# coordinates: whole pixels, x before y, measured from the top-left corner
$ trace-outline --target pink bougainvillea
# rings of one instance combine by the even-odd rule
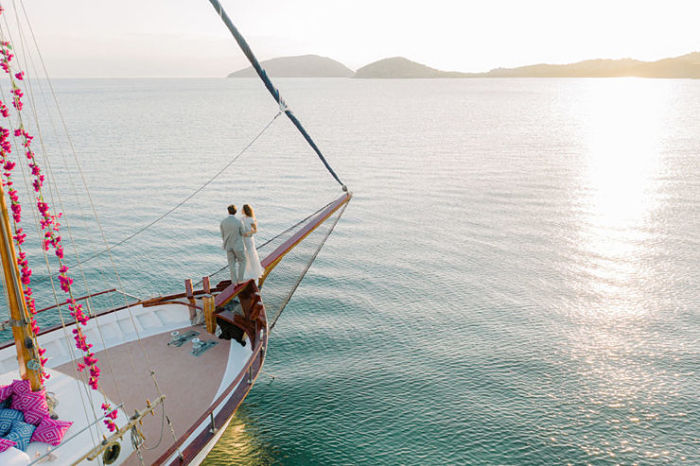
[[[36,309],[30,286],[32,272],[27,262],[26,253],[20,249],[27,236],[18,225],[21,221],[22,209],[17,192],[14,188],[11,176],[16,163],[7,159],[12,150],[12,145],[9,139],[11,133],[18,138],[26,159],[32,179],[31,185],[34,191],[36,205],[40,218],[40,226],[43,233],[42,247],[47,251],[53,249],[60,265],[58,278],[60,288],[69,296],[65,302],[76,323],[73,334],[76,347],[84,354],[77,364],[79,371],[88,370],[88,384],[94,390],[99,390],[100,369],[97,364],[98,359],[92,350],[93,345],[87,342],[83,330],[90,318],[83,310],[82,304],[77,303],[72,293],[73,278],[68,275],[69,267],[63,263],[64,251],[60,234],[60,213],[54,215],[42,192],[45,179],[31,146],[33,137],[23,126],[21,115],[23,107],[22,98],[24,94],[17,82],[25,79],[24,71],[17,71],[13,75],[11,62],[14,56],[10,42],[0,42],[0,66],[10,77],[12,104],[19,116],[19,127],[12,132],[0,125],[0,167],[2,167],[2,186],[7,186],[15,229],[14,239],[18,250],[17,262],[21,272],[21,280],[24,287],[27,306],[32,315],[30,324],[35,334],[40,330],[34,316]],[[105,418],[104,423],[111,432],[117,429],[115,421],[118,412],[106,402],[103,406]],[[46,359],[44,349],[38,348],[39,357],[42,368],[42,378],[47,379],[48,375],[43,369]],[[8,105],[0,101],[0,115],[5,118],[11,117]]]

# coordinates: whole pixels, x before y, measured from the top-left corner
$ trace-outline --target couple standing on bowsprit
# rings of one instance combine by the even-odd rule
[[[259,260],[253,236],[257,231],[257,223],[252,207],[246,203],[243,207],[244,216],[240,219],[236,217],[237,207],[232,204],[227,207],[229,215],[221,222],[220,227],[223,243],[222,248],[226,251],[231,277],[231,281],[235,284],[252,279],[256,280],[261,277],[264,271]]]

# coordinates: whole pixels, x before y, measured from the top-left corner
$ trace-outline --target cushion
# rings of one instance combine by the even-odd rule
[[[61,442],[65,434],[73,423],[71,422],[51,419],[50,417],[46,416],[36,428],[31,438],[31,442],[43,442],[48,443],[54,446],[58,446]]]
[[[44,389],[36,392],[31,392],[20,395],[14,395],[12,398],[11,408],[24,412],[24,421],[37,426],[45,416],[49,415],[48,407]]]
[[[29,465],[32,461],[30,457],[27,453],[21,451],[14,447],[10,447],[6,452],[0,452],[0,464],[3,466],[25,466]]]
[[[11,400],[11,396],[9,397],[3,401],[0,402],[0,409],[6,409],[10,408]]]
[[[24,416],[22,412],[17,410],[9,409],[2,409],[0,412],[0,436],[4,436],[6,434],[11,430],[12,424],[15,421],[24,421]]]
[[[15,442],[4,438],[0,438],[0,452],[3,452],[16,445],[16,443]]]
[[[3,385],[5,386],[0,386],[0,401],[4,401],[8,399],[13,393],[13,386],[11,385]]]
[[[13,421],[11,430],[4,437],[9,440],[16,442],[15,448],[25,451],[30,442],[33,434],[36,428],[36,426],[21,421],[17,420]]]
[[[31,385],[29,380],[13,380],[11,385],[13,394],[18,395],[31,392]]]

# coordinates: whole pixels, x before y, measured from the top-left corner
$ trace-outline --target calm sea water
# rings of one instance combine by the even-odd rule
[[[264,372],[206,464],[655,464],[700,462],[700,139],[700,81],[686,80],[592,79],[395,80],[391,81],[286,79],[278,82],[283,94],[356,196],[274,330]],[[56,81],[57,94],[108,242],[116,242],[158,217],[202,185],[239,152],[277,111],[256,80],[100,80]],[[225,264],[216,230],[229,202],[254,204],[261,226],[262,241],[339,195],[340,190],[289,123],[281,118],[227,171],[176,212],[115,251],[113,258],[123,289],[140,296],[182,289],[182,278],[200,278]],[[81,223],[90,210],[78,188],[61,193],[81,257],[102,246],[99,230]],[[53,144],[53,127],[43,127],[56,178],[65,186],[80,185],[68,168],[67,143]],[[84,269],[90,290],[106,289],[116,280],[109,261],[101,256]]]

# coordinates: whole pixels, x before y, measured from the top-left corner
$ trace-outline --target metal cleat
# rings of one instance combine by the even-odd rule
[[[199,332],[192,330],[187,331],[181,334],[177,331],[171,332],[171,340],[168,344],[168,346],[173,346],[180,347],[186,342],[198,336]]]

